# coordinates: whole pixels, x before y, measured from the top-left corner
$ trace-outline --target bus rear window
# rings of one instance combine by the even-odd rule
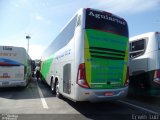
[[[87,9],[86,12],[86,20],[85,29],[95,29],[104,31],[120,35],[128,37],[128,29],[126,21],[109,13],[106,12],[94,11],[90,9]]]
[[[145,50],[146,42],[145,43],[146,39],[139,39],[139,40],[131,42],[130,45],[130,58],[133,58],[143,55],[143,54]]]

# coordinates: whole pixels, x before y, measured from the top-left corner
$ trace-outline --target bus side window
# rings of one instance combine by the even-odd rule
[[[130,45],[130,58],[134,58],[140,56],[144,54],[146,44],[145,43],[145,39],[139,39],[139,40],[131,42]]]

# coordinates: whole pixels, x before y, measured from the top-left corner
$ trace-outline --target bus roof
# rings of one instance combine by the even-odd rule
[[[148,37],[153,35],[160,34],[160,32],[148,32],[146,33],[141,34],[131,37],[130,37],[129,41],[133,41],[143,38]]]

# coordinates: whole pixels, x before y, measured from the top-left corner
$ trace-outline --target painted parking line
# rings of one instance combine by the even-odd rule
[[[118,100],[118,102],[120,102],[124,104],[126,104],[133,107],[146,111],[150,113],[159,115],[159,113],[148,109],[134,104],[124,101]]]
[[[37,82],[36,80],[36,82],[39,94],[42,104],[42,105],[44,109],[48,109],[48,106],[46,101],[40,88]]]

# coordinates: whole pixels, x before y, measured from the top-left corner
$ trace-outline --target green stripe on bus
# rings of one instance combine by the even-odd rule
[[[50,58],[46,60],[43,62],[42,61],[41,68],[41,74],[45,81],[46,79],[46,78],[49,73],[50,68],[54,58],[52,57],[50,57]]]

